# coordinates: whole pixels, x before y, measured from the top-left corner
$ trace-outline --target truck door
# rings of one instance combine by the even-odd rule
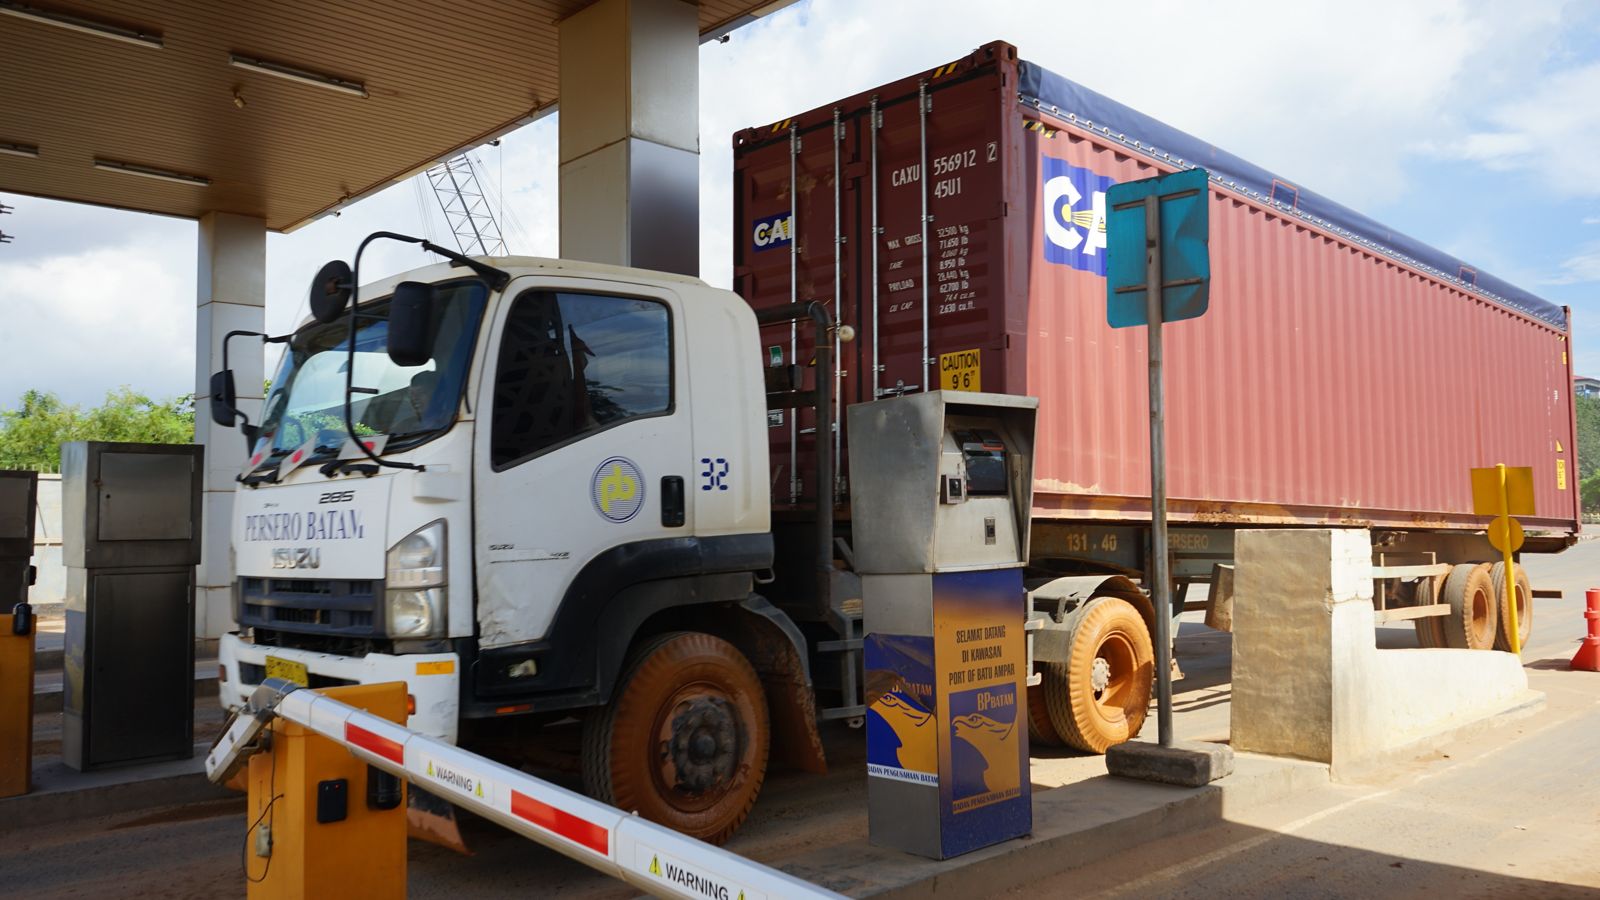
[[[520,279],[509,287],[495,313],[476,411],[475,550],[480,647],[485,648],[543,638],[569,586],[590,560],[628,544],[692,533],[693,511],[681,484],[692,475],[689,404],[675,402],[687,394],[688,368],[681,347],[676,295],[640,285],[568,279]]]

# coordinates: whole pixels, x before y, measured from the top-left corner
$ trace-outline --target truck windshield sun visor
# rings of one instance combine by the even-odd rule
[[[441,283],[433,309],[431,358],[418,366],[397,366],[387,354],[389,297],[362,304],[356,313],[352,372],[349,318],[307,324],[293,335],[270,387],[255,453],[265,452],[260,468],[276,465],[298,448],[313,446],[312,458],[338,453],[347,437],[344,408],[347,374],[354,383],[349,417],[359,438],[385,436],[388,449],[412,446],[445,431],[455,419],[487,297],[487,287],[477,279]]]

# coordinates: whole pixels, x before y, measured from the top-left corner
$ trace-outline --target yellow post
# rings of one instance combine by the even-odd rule
[[[35,637],[32,626],[26,635],[14,635],[13,630],[13,615],[0,615],[0,799],[29,793],[31,786],[32,736]]]
[[[1502,549],[1504,561],[1504,580],[1506,596],[1506,608],[1509,618],[1508,633],[1513,654],[1520,655],[1521,650],[1518,617],[1515,600],[1515,565],[1513,558],[1510,523],[1510,508],[1507,478],[1507,467],[1503,462],[1496,465],[1498,473],[1500,488],[1498,495],[1499,503],[1499,515],[1507,522],[1507,540],[1504,541]]]
[[[375,806],[369,799],[369,778],[383,775],[343,747],[294,723],[278,719],[272,723],[269,750],[251,757],[248,765],[249,799],[247,808],[246,867],[249,900],[319,897],[405,898],[407,879],[407,819],[403,780],[397,784],[398,794]],[[407,719],[407,696],[404,682],[323,689],[320,693],[401,724]]]

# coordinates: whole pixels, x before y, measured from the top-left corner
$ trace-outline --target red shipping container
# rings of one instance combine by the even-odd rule
[[[837,394],[844,405],[931,386],[1035,395],[1041,398],[1034,511],[1040,519],[1136,522],[1150,519],[1145,331],[1109,328],[1105,314],[1103,199],[1109,185],[1199,165],[1211,172],[1211,309],[1202,317],[1165,326],[1170,516],[1174,521],[1225,524],[1306,524],[1480,530],[1485,520],[1472,514],[1469,468],[1502,462],[1534,469],[1538,516],[1523,521],[1531,529],[1572,533],[1580,528],[1568,313],[1270,173],[1018,59],[1012,46],[994,42],[950,64],[735,137],[735,288],[756,308],[820,299],[858,336],[841,347]],[[816,435],[810,413],[784,410],[770,416],[774,495],[778,508],[811,506],[817,486],[805,482]],[[761,332],[773,366],[812,363],[808,329],[781,325]],[[841,472],[838,495],[848,497],[848,473]]]

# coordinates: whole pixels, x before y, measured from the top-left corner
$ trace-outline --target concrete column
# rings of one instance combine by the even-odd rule
[[[1369,532],[1360,529],[1241,530],[1236,537],[1231,729],[1233,749],[1326,762],[1335,778],[1355,775],[1400,754],[1413,753],[1419,742],[1445,740],[1454,729],[1540,700],[1529,690],[1520,660],[1508,653],[1454,649],[1377,649]]]
[[[698,271],[698,17],[696,5],[678,0],[598,0],[560,23],[559,116],[560,246],[562,257],[697,275]]]
[[[199,222],[196,337],[196,442],[206,445],[206,466],[202,563],[197,574],[196,637],[217,638],[233,626],[230,586],[233,576],[229,546],[233,493],[247,453],[240,429],[216,426],[209,417],[209,381],[211,374],[222,369],[223,337],[232,330],[264,331],[265,324],[266,227],[262,219],[225,213],[208,213]],[[234,372],[239,405],[253,423],[258,422],[263,401],[264,359],[260,340],[240,337],[231,343],[229,362]]]

